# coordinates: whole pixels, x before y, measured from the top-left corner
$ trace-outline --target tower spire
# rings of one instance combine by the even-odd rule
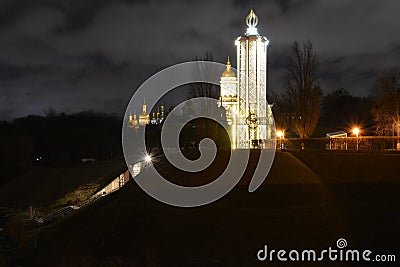
[[[258,18],[256,14],[255,13],[251,7],[251,9],[249,13],[246,18],[246,23],[248,27],[246,33],[247,36],[252,35],[258,35],[258,32],[256,27],[258,23]]]
[[[230,57],[228,56],[226,67],[226,69],[223,73],[221,77],[234,77],[236,76],[234,72],[232,71],[231,66]]]
[[[144,99],[142,109],[143,114],[146,114],[147,112],[147,107],[145,97]]]

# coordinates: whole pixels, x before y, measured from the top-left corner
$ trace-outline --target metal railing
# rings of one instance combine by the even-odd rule
[[[392,137],[382,136],[358,136],[360,137],[332,138],[305,138],[307,139],[299,138],[287,138],[277,139],[277,149],[282,149],[291,151],[310,150],[330,150],[371,151],[400,151],[400,137],[396,136]]]

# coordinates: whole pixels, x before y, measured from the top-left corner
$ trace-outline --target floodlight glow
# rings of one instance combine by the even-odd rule
[[[145,162],[151,163],[150,162],[152,161],[152,157],[150,155],[146,155],[144,158]]]
[[[283,131],[280,130],[276,132],[277,137],[282,138],[284,136]]]
[[[352,134],[355,134],[357,139],[356,142],[356,150],[359,150],[359,137],[360,129],[358,127],[354,127],[356,128],[353,128],[352,132],[354,133]]]

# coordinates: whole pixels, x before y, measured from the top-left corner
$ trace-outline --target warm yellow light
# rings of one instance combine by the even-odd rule
[[[360,132],[359,128],[355,127],[355,129],[354,127],[352,131],[353,133],[354,134],[358,136]]]
[[[237,148],[236,143],[236,121],[234,121],[234,125],[231,126],[231,145],[232,143],[231,147],[232,149],[236,149]]]
[[[282,130],[281,132],[280,130],[276,132],[277,137],[282,138],[283,138],[284,134]]]

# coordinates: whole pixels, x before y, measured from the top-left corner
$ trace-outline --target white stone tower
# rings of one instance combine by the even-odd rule
[[[245,35],[237,38],[235,44],[237,48],[237,93],[238,103],[236,123],[236,144],[237,148],[268,148],[267,140],[271,138],[271,131],[272,115],[271,108],[267,103],[267,48],[270,41],[265,37],[260,35],[257,30],[258,18],[252,9],[246,19],[246,23],[248,27]]]

